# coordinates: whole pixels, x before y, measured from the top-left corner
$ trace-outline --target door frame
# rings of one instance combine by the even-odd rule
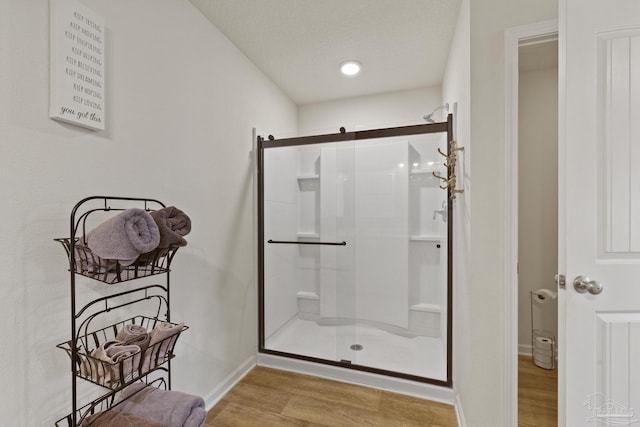
[[[505,157],[504,180],[504,200],[503,243],[504,247],[503,272],[503,301],[505,333],[503,342],[505,354],[504,370],[506,403],[505,407],[504,426],[518,425],[518,110],[519,88],[519,48],[523,42],[537,43],[552,40],[558,36],[559,28],[558,19],[533,24],[507,29],[504,36],[505,68],[505,124],[504,153]],[[558,415],[563,410],[558,406]]]

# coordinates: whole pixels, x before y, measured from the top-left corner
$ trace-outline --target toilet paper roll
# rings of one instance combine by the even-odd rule
[[[553,369],[553,365],[552,361],[548,362],[544,362],[536,360],[534,360],[535,365],[544,369],[548,369],[549,370]]]
[[[546,363],[552,363],[553,361],[553,356],[550,355],[552,354],[546,354],[534,353],[533,355],[533,359],[539,362]]]
[[[551,300],[553,300],[557,298],[557,292],[546,289],[539,289],[534,292],[533,293],[533,298],[535,302],[541,304],[545,304],[549,302]]]
[[[535,338],[534,347],[537,349],[550,351],[553,345],[553,340],[547,337],[543,337],[539,336]]]
[[[534,358],[541,357],[546,358],[550,358],[554,355],[553,354],[552,350],[543,350],[535,349],[533,352],[533,356]]]

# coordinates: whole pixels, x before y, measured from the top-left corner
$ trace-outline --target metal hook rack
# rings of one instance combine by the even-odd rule
[[[439,154],[445,157],[446,161],[443,165],[447,168],[448,173],[448,177],[439,176],[436,172],[432,172],[432,175],[436,178],[443,181],[443,185],[439,185],[440,188],[449,191],[449,196],[451,200],[455,199],[457,194],[463,193],[465,189],[456,189],[457,181],[455,170],[457,162],[457,151],[464,151],[464,147],[459,147],[454,139],[453,140],[449,142],[448,154],[445,154],[440,148],[436,149]]]

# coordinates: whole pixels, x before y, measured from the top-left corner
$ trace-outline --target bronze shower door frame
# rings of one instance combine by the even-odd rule
[[[445,122],[350,132],[346,132],[341,128],[340,133],[317,135],[293,138],[274,139],[271,135],[266,139],[261,136],[257,136],[258,214],[258,314],[259,318],[258,349],[260,353],[296,359],[311,362],[383,375],[452,388],[452,327],[453,291],[452,287],[453,279],[453,221],[452,196],[455,195],[452,188],[447,189],[447,295],[447,377],[445,381],[361,365],[353,364],[347,361],[337,361],[272,350],[265,348],[264,317],[265,310],[264,285],[264,246],[265,242],[264,229],[264,150],[271,148],[335,142],[343,142],[390,137],[437,133],[447,133],[447,155],[451,154],[450,150],[453,139],[453,115],[449,114]],[[447,178],[451,178],[454,171],[450,164],[447,168]]]

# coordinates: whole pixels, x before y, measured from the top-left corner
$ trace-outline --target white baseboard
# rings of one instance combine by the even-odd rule
[[[466,427],[467,425],[465,417],[463,412],[462,403],[461,403],[459,394],[457,394],[455,400],[455,409],[457,418],[458,426],[461,427]]]
[[[523,344],[519,344],[518,347],[518,354],[521,355],[532,356],[532,347],[531,345]]]
[[[256,356],[251,356],[237,368],[232,372],[213,390],[204,398],[207,411],[214,407],[224,396],[228,391],[232,388],[256,365]]]
[[[258,353],[257,358],[257,365],[290,371],[329,379],[342,382],[366,386],[417,397],[439,402],[451,404],[455,404],[455,394],[452,389],[425,383],[418,382],[361,371],[334,366],[308,362],[301,360]]]

